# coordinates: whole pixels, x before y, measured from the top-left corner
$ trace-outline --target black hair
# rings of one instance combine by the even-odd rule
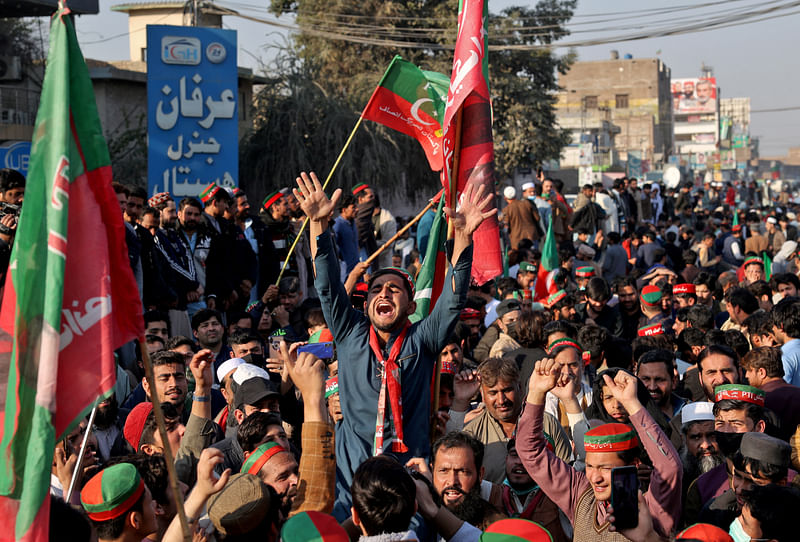
[[[761,346],[753,349],[743,356],[741,364],[746,370],[759,369],[764,369],[767,377],[776,378],[782,378],[786,375],[782,360],[782,354],[780,348],[774,347],[765,347]]]
[[[521,346],[525,348],[546,348],[546,337],[544,333],[544,327],[550,321],[550,317],[549,313],[541,311],[522,312],[517,324],[517,339]]]
[[[631,368],[633,357],[633,351],[629,342],[622,338],[611,335],[605,345],[605,351],[604,351],[606,363],[609,368],[616,367],[627,369]]]
[[[128,186],[129,190],[129,197],[133,197],[136,198],[141,199],[146,202],[147,198],[147,193],[146,189],[138,185]]]
[[[66,503],[61,499],[55,496],[49,495],[50,502],[49,521],[50,519],[49,541],[56,542],[62,542],[66,539],[72,542],[90,542],[92,535],[92,530],[90,524],[85,515]],[[69,538],[65,537],[63,533],[69,533]]]
[[[106,463],[105,468],[122,463],[129,463],[136,467],[138,473],[149,490],[154,501],[162,505],[168,505],[169,499],[167,492],[169,489],[169,483],[168,472],[165,457],[161,454],[148,455],[144,454],[133,454],[128,456],[113,457]]]
[[[432,447],[431,456],[431,461],[435,464],[436,455],[441,448],[448,450],[454,448],[461,448],[470,449],[473,454],[476,471],[480,471],[483,464],[484,452],[484,444],[469,434],[461,431],[451,431],[435,441]]]
[[[769,284],[773,292],[778,292],[778,288],[780,284],[790,284],[794,286],[796,290],[800,291],[800,280],[797,276],[792,273],[780,273],[778,274],[774,274],[770,279]]]
[[[703,345],[706,346],[721,344],[726,345],[727,343],[725,339],[725,332],[719,329],[710,329],[704,336],[703,341]]]
[[[261,342],[261,338],[257,335],[247,330],[238,330],[231,335],[228,339],[228,346],[239,345],[244,344],[252,342]]]
[[[256,411],[246,417],[237,429],[237,439],[243,451],[247,453],[254,451],[263,440],[266,435],[269,426],[282,425],[282,420],[278,413],[271,412],[267,413]]]
[[[497,280],[497,289],[502,299],[510,293],[519,288],[519,286],[516,280],[509,277],[505,277]]]
[[[193,352],[197,352],[197,347],[195,343],[190,339],[184,336],[178,335],[169,338],[166,343],[165,348],[168,350],[173,350],[179,347],[184,346],[189,346]]]
[[[301,289],[300,280],[296,277],[291,276],[282,278],[278,284],[279,294],[283,295],[288,294],[293,294],[299,292]]]
[[[734,329],[729,329],[724,332],[725,336],[725,344],[735,351],[740,358],[750,351],[750,343],[741,331]]]
[[[341,197],[338,208],[340,212],[347,207],[351,205],[356,205],[357,201],[356,197],[351,194],[345,194]]]
[[[112,182],[111,184],[114,191],[116,195],[123,194],[128,197],[130,193],[129,188],[125,185],[121,183],[117,182]]]
[[[586,295],[591,299],[595,301],[606,301],[610,299],[611,293],[607,282],[601,277],[592,277],[588,282],[586,288]]]
[[[311,308],[305,313],[304,318],[305,325],[308,327],[320,325],[327,326],[322,310],[319,306]]]
[[[202,203],[198,199],[189,197],[191,198],[182,198],[177,209],[181,211],[190,206],[196,208],[201,212],[203,211],[204,207]]]
[[[24,175],[15,169],[8,168],[0,169],[0,193],[2,193],[15,188],[25,187],[26,179]]]
[[[705,271],[700,271],[692,282],[695,286],[700,285],[705,285],[709,290],[713,292],[716,287],[716,282],[714,277],[709,273]]]
[[[669,336],[663,334],[658,335],[646,336],[637,336],[632,343],[632,352],[634,360],[638,361],[644,354],[654,349],[660,349],[670,351],[673,349]]]
[[[151,344],[156,342],[160,342],[162,345],[162,347],[165,347],[166,343],[162,337],[154,334],[146,334],[145,337],[145,343],[147,344]]]
[[[355,472],[351,486],[352,502],[360,522],[368,536],[384,533],[402,532],[406,530],[415,512],[416,486],[411,476],[400,463],[385,455],[380,455],[368,459],[361,464]]]
[[[619,244],[621,240],[620,234],[617,232],[612,231],[607,234],[607,239],[609,243],[610,244]]]
[[[692,328],[698,329],[702,331],[707,332],[714,328],[714,316],[712,310],[706,306],[695,304],[689,308],[686,320],[690,323]]]
[[[682,322],[686,322],[688,319],[689,307],[680,307],[676,312],[676,321]]]
[[[155,310],[150,310],[145,312],[143,316],[145,327],[150,323],[154,322],[163,321],[167,323],[168,331],[170,326],[170,322],[169,318],[167,314],[161,311]]]
[[[750,335],[762,335],[771,334],[773,331],[773,324],[771,314],[764,311],[757,311],[746,318],[742,323],[742,327],[747,329],[747,330]]]
[[[637,366],[637,375],[642,366],[646,364],[657,363],[661,363],[665,366],[668,375],[671,380],[674,370],[674,357],[671,352],[663,349],[654,349],[656,350],[651,350],[645,353],[638,359]]]
[[[744,410],[746,417],[750,419],[754,425],[760,421],[764,420],[764,407],[749,402],[730,399],[724,399],[714,402],[713,411],[715,418],[721,412]]]
[[[577,338],[577,329],[575,325],[564,320],[547,322],[543,329],[546,342],[548,335],[558,332],[562,332],[575,341]]]
[[[121,537],[124,532],[129,512],[139,512],[144,513],[143,505],[145,495],[143,492],[138,500],[125,512],[119,516],[110,520],[104,521],[97,521],[90,518],[90,521],[96,533],[99,540],[113,540]]]
[[[241,321],[239,320],[248,319],[251,323],[251,329],[256,323],[251,314],[245,311],[231,311],[227,313],[227,317],[226,321],[230,324],[228,325]]]
[[[184,366],[186,365],[186,361],[183,355],[177,352],[173,352],[168,350],[163,350],[153,354],[152,358],[152,363],[153,367],[170,364],[179,364]]]
[[[205,322],[210,320],[212,318],[216,318],[222,325],[222,318],[220,312],[215,310],[206,308],[207,309],[202,309],[195,313],[191,320],[191,327],[193,331],[197,331],[200,325]]]
[[[681,256],[684,266],[688,265],[695,264],[697,260],[697,253],[691,249],[687,249],[682,252]]]
[[[638,288],[636,283],[636,279],[630,276],[618,277],[614,282],[614,288],[616,293],[619,294],[622,288],[629,287],[633,287],[638,294]]]
[[[754,295],[747,288],[735,287],[728,291],[725,296],[726,300],[729,305],[738,307],[748,315],[753,313],[759,308],[758,301]]]
[[[771,312],[772,316],[773,325],[778,328],[783,330],[786,335],[791,338],[800,338],[800,297],[787,297],[774,306]]]
[[[758,521],[761,531],[761,538],[770,540],[774,539],[778,542],[791,542],[797,539],[797,531],[794,522],[789,520],[800,507],[800,492],[797,488],[773,484],[769,484],[765,486],[760,486],[753,484],[751,488],[742,492],[741,497],[743,502],[743,506],[747,506],[752,517]]]
[[[603,327],[595,325],[585,325],[578,330],[577,340],[584,350],[590,352],[593,357],[603,354],[608,343],[609,335],[608,331]]]

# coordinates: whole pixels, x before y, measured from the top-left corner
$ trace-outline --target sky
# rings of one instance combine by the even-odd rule
[[[607,60],[612,50],[638,58],[659,57],[671,70],[673,78],[698,77],[703,64],[712,67],[723,97],[750,97],[752,111],[781,108],[797,108],[789,111],[752,113],[750,135],[760,138],[760,156],[783,156],[791,146],[800,146],[800,63],[796,60],[800,46],[800,34],[796,29],[800,21],[800,8],[791,9],[792,0],[706,0],[702,2],[655,0],[579,0],[574,16],[567,27],[574,33],[561,41],[573,43],[622,36],[650,35],[659,31],[671,31],[697,28],[697,32],[597,45],[582,45],[574,48],[580,60]],[[100,14],[78,17],[76,27],[85,57],[101,60],[128,60],[127,15],[109,9],[116,1],[100,0]],[[238,30],[239,64],[256,69],[270,58],[270,46],[286,43],[287,33],[275,27],[227,15],[223,20],[224,27]],[[267,0],[242,0],[242,2],[220,1],[221,5],[252,15],[278,20],[266,12]],[[533,5],[519,0],[490,0],[490,9],[494,12],[510,5]],[[291,17],[283,16],[279,21],[291,24]],[[728,28],[712,28],[715,23]]]

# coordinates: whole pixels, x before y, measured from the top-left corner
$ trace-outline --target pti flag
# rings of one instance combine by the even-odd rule
[[[3,414],[0,459],[0,541],[20,540],[42,542],[48,540],[50,474],[55,442],[67,434],[89,410],[97,398],[111,391],[115,383],[114,349],[143,333],[141,302],[128,259],[122,213],[111,184],[110,156],[102,133],[89,74],[66,8],[61,7],[52,18],[49,53],[33,139],[25,196],[10,262],[0,314],[0,353],[0,372],[8,372],[7,389],[0,391],[0,410]]]
[[[444,131],[443,138],[445,165],[444,186],[448,203],[453,203],[469,182],[477,188],[484,185],[484,194],[495,194],[495,175],[492,132],[492,118],[488,82],[488,46],[487,39],[488,0],[460,0],[457,36],[452,73],[449,86],[443,127]],[[502,262],[497,217],[493,216],[484,221],[473,236],[475,254],[481,255],[473,261],[472,276],[480,285],[502,273]]]
[[[443,156],[441,140],[442,134],[441,124],[444,117],[445,103],[449,81],[446,75],[435,72],[422,70],[412,63],[404,60],[399,56],[395,56],[386,71],[362,113],[362,117],[379,123],[417,139],[423,148],[432,170],[439,171],[443,166]]]
[[[553,229],[552,215],[551,215],[542,251],[541,260],[536,279],[535,286],[534,301],[539,301],[547,298],[550,293],[555,290],[553,287],[553,277],[559,266],[559,260],[556,242]]]
[[[444,198],[440,191],[441,196],[429,236],[425,255],[416,282],[416,293],[414,299],[416,303],[416,310],[408,319],[413,322],[419,321],[429,315],[442,290],[447,269],[446,254],[444,244],[447,234],[447,222],[443,212]]]

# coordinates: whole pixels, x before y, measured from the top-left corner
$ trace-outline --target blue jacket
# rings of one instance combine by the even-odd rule
[[[365,314],[353,308],[341,280],[338,261],[335,256],[329,231],[325,231],[317,238],[316,271],[315,286],[320,298],[323,313],[336,343],[339,366],[339,390],[343,419],[336,427],[337,495],[334,516],[341,521],[349,517],[351,502],[349,490],[354,472],[362,462],[372,456],[379,394],[381,383],[379,365],[369,346],[369,321]],[[404,441],[410,451],[397,458],[404,463],[412,457],[429,457],[430,450],[431,379],[437,356],[445,345],[458,320],[461,309],[465,306],[472,260],[472,248],[468,247],[462,253],[456,266],[448,271],[443,291],[430,315],[409,328],[398,358],[402,394]],[[388,354],[399,330],[388,341],[384,355]],[[455,277],[455,290],[449,288],[451,277]],[[390,441],[393,432],[385,432],[386,443]],[[387,404],[386,411],[389,417],[392,409]]]

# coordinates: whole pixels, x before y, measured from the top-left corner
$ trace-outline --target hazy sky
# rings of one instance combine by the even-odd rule
[[[794,107],[799,109],[773,113],[753,113],[751,119],[751,135],[761,137],[761,156],[784,155],[790,146],[800,146],[800,63],[797,59],[800,43],[797,26],[800,22],[800,8],[768,11],[789,4],[790,0],[757,1],[753,0],[703,1],[704,7],[697,7],[701,2],[654,0],[580,0],[574,17],[568,26],[573,34],[562,41],[573,42],[621,36],[649,35],[659,31],[698,28],[699,32],[616,43],[576,47],[580,60],[599,60],[608,58],[612,49],[638,58],[659,57],[670,67],[674,78],[699,76],[702,63],[712,67],[723,97],[750,96],[752,110]],[[110,10],[115,1],[101,0],[99,15],[80,17],[77,22],[78,36],[86,57],[104,60],[125,60],[128,56],[127,15]],[[268,45],[285,42],[286,33],[272,26],[228,16],[224,18],[224,27],[238,30],[239,64],[255,68],[259,65],[256,58],[269,59]],[[268,0],[242,0],[242,2],[222,1],[217,3],[248,14],[275,19],[265,11]],[[533,5],[511,0],[491,0],[490,9],[495,12],[509,5]],[[748,17],[752,19],[770,19],[750,24],[739,24]],[[714,24],[727,24],[728,28],[708,28]],[[291,23],[291,18],[283,17],[282,22]]]

